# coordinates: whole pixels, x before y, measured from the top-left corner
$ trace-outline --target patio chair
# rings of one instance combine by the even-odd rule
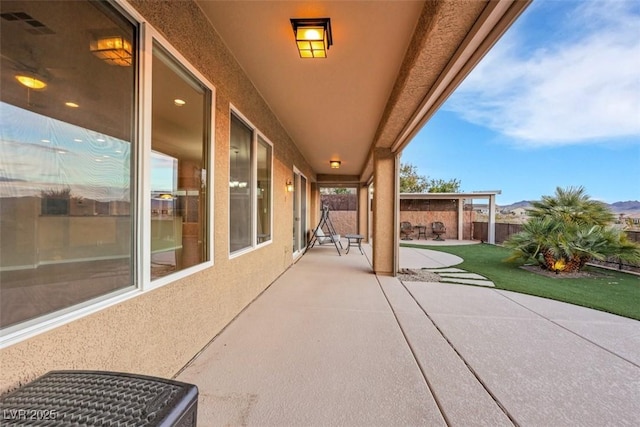
[[[413,227],[411,223],[406,221],[404,221],[400,223],[400,235],[402,240],[412,240],[411,235],[413,232]]]
[[[436,236],[435,241],[444,241],[441,236],[442,234],[446,233],[446,229],[445,225],[441,222],[433,222],[432,225],[432,233]]]

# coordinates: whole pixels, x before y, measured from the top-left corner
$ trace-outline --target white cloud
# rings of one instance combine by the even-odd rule
[[[566,17],[565,30],[555,33],[563,35],[564,40],[551,40],[532,51],[523,53],[524,35],[519,26],[504,37],[471,74],[449,101],[446,108],[456,112],[468,121],[488,127],[526,146],[540,146],[574,144],[640,136],[640,13],[633,13],[634,3],[619,1],[609,2],[599,1],[582,2]],[[539,5],[534,12],[540,12],[543,6]]]

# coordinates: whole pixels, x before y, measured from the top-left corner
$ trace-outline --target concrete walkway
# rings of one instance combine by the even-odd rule
[[[365,244],[365,256],[356,251],[339,257],[333,247],[314,247],[245,310],[178,376],[179,380],[197,384],[200,390],[198,418],[201,426],[251,425],[280,426],[429,426],[446,425],[471,426],[487,425],[562,426],[640,425],[640,322],[567,304],[489,288],[442,283],[401,282],[395,278],[374,275],[369,264],[370,248]],[[427,253],[421,267],[445,268],[456,260],[445,254]],[[414,255],[401,252],[401,266]]]

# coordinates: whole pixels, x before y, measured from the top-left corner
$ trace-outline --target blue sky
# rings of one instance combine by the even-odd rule
[[[79,196],[99,200],[130,200],[130,143],[119,139],[22,109],[0,101],[0,197],[13,197],[38,196],[42,190],[59,190],[71,187],[73,196]],[[23,123],[28,123],[29,127],[25,128]]]
[[[460,179],[462,191],[502,190],[497,200],[501,206],[523,200],[538,200],[543,195],[553,194],[556,187],[583,186],[591,197],[608,203],[640,199],[640,1],[634,0],[534,0],[530,6],[405,149],[401,161],[416,166],[419,173],[434,179]]]

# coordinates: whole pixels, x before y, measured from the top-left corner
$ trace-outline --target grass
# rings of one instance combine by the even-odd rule
[[[479,274],[493,281],[496,288],[558,300],[615,314],[634,319],[640,320],[640,277],[632,274],[586,266],[586,271],[597,273],[592,277],[568,278],[551,278],[521,269],[522,263],[514,263],[505,261],[512,251],[503,247],[485,244],[453,246],[432,246],[428,247],[408,244],[401,244],[406,247],[423,248],[454,254],[464,259],[463,263],[455,266],[471,272]]]

